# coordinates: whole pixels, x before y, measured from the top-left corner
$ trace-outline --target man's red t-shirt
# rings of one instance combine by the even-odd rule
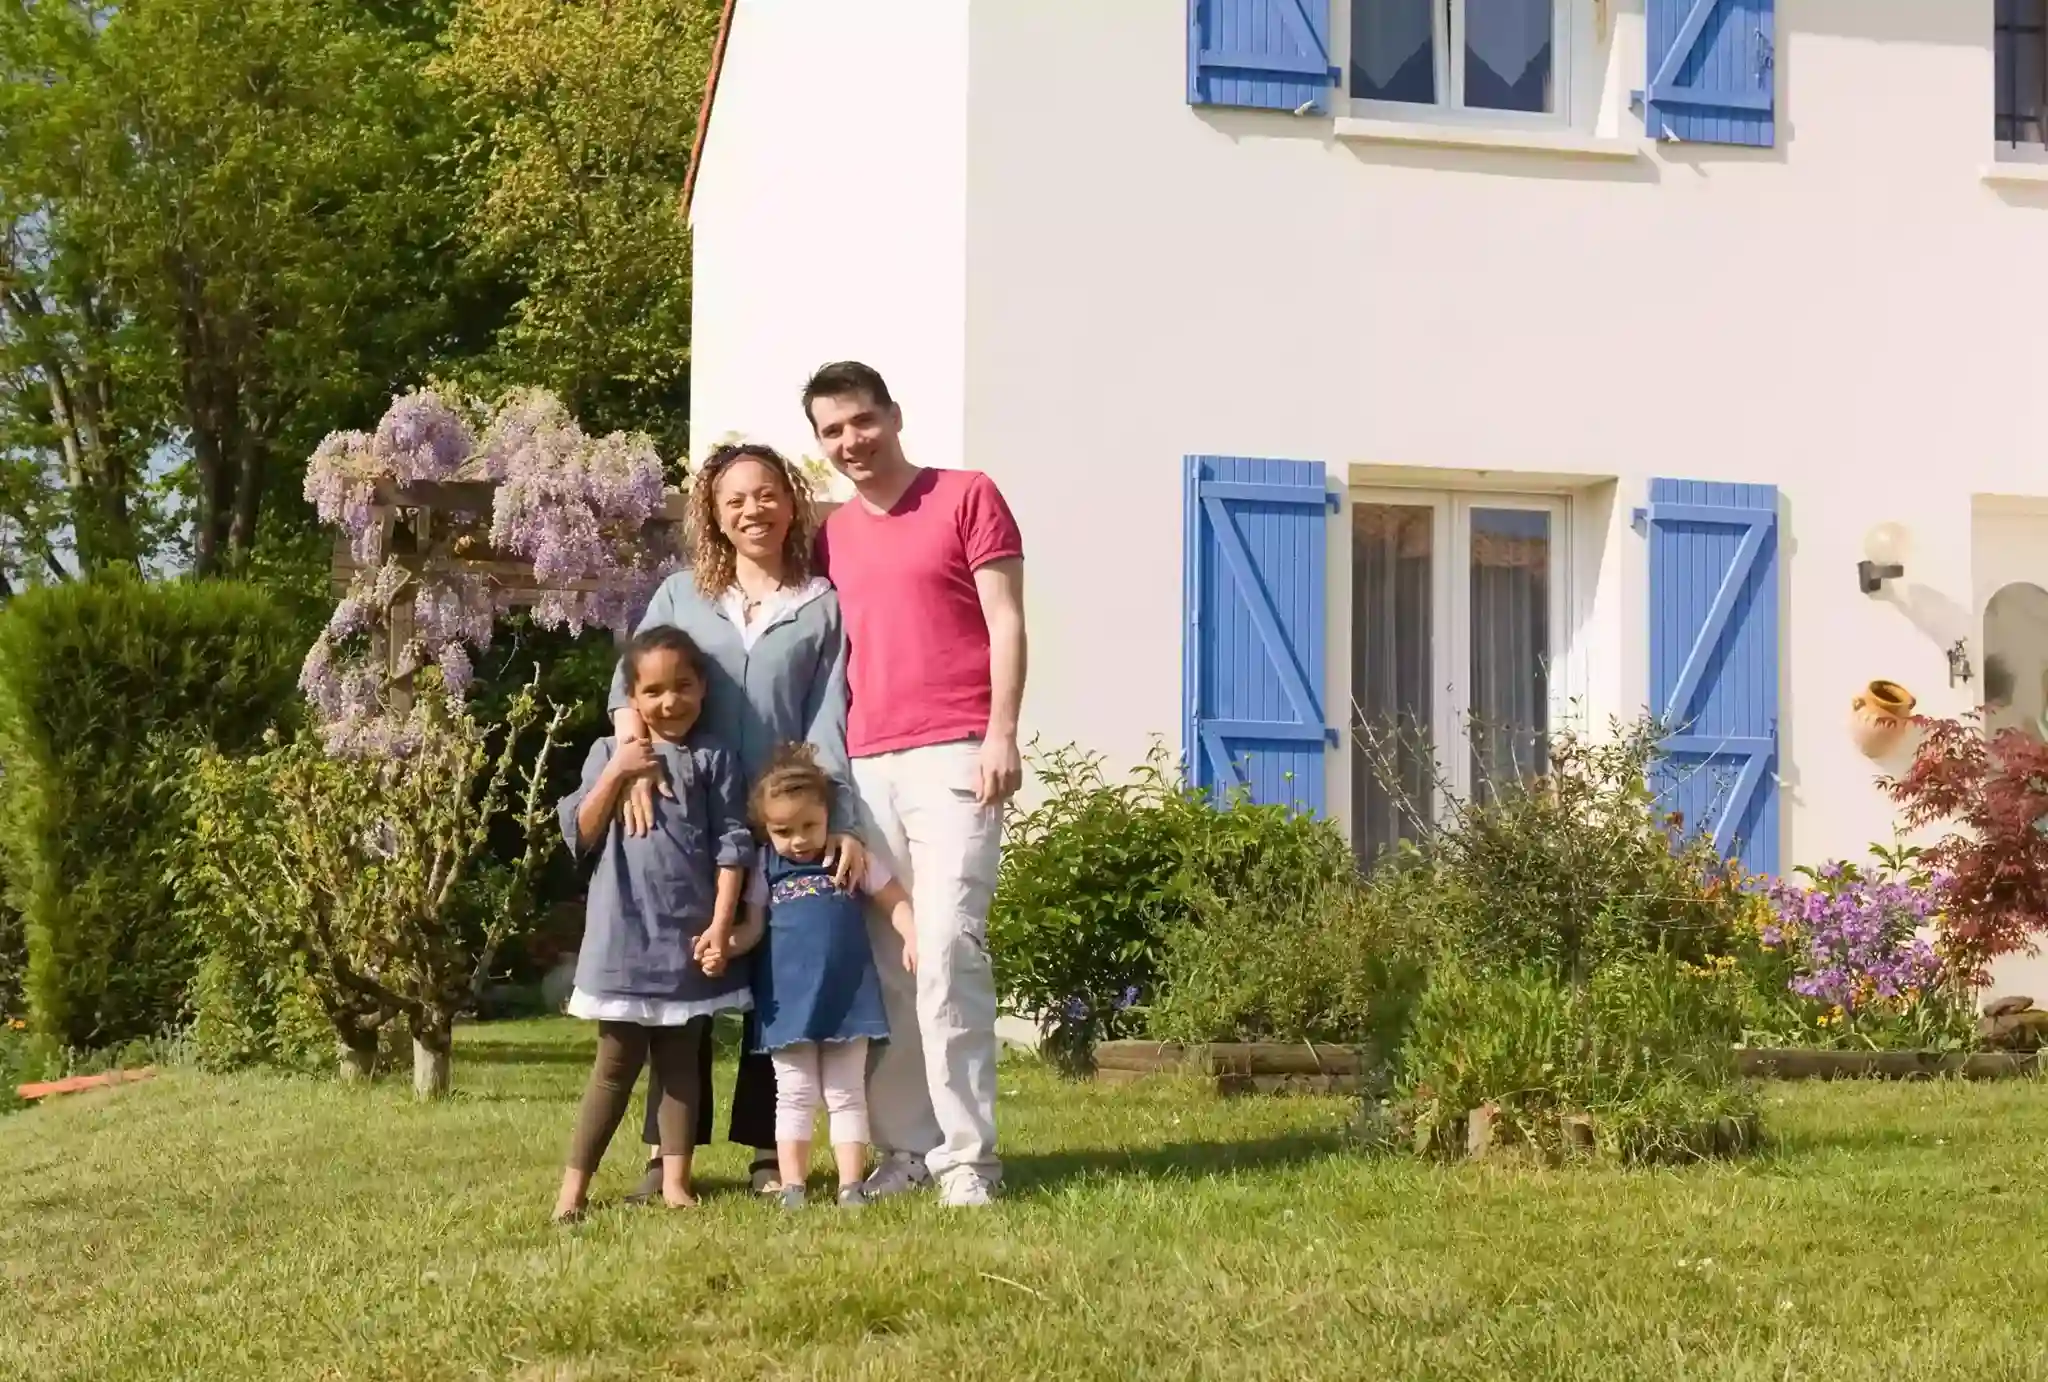
[[[979,471],[924,469],[887,514],[877,514],[856,498],[835,510],[824,523],[817,543],[820,567],[838,589],[849,648],[848,755],[859,758],[984,736],[991,709],[990,641],[973,573],[992,562],[1023,556],[1021,533],[996,485]]]

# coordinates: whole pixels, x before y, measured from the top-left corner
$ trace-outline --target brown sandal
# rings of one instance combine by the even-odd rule
[[[659,1156],[648,1160],[642,1179],[633,1191],[623,1197],[623,1203],[634,1206],[643,1206],[662,1203],[662,1166]]]

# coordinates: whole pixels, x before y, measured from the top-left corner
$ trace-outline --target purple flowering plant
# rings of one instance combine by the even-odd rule
[[[1896,845],[1873,847],[1874,868],[1841,861],[1795,871],[1796,880],[1780,880],[1756,897],[1748,917],[1750,952],[1742,967],[1756,987],[1750,1037],[1762,1044],[1880,1047],[1949,1047],[1967,1041],[1969,1006],[1963,984],[1929,936],[1938,925],[1942,880],[1922,867],[1917,849]]]
[[[443,690],[460,702],[475,681],[474,657],[490,646],[496,617],[509,604],[488,578],[446,562],[408,562],[385,550],[386,535],[373,509],[378,486],[461,480],[496,481],[488,542],[493,554],[530,563],[539,592],[532,618],[545,628],[630,630],[678,560],[648,539],[648,522],[660,511],[664,494],[662,462],[649,438],[638,435],[587,436],[555,396],[543,390],[514,390],[493,406],[459,404],[432,387],[398,396],[372,432],[339,432],[323,440],[308,462],[304,493],[323,521],[341,528],[362,568],[304,661],[300,681],[331,753],[403,758],[414,738],[391,706],[391,690],[432,667]],[[398,612],[410,613],[410,626],[390,677],[373,662],[383,636],[400,627]]]

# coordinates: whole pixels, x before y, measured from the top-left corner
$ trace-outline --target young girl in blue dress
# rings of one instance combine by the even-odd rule
[[[674,1208],[695,1203],[689,1178],[700,1087],[699,1054],[715,1013],[751,1007],[748,965],[728,963],[741,890],[755,852],[736,758],[696,730],[706,688],[697,647],[680,629],[660,625],[635,636],[623,659],[631,700],[651,732],[651,741],[600,739],[590,750],[579,788],[559,805],[561,824],[571,849],[581,857],[600,850],[587,894],[587,917],[568,1012],[600,1024],[595,1066],[583,1097],[554,1213],[558,1222],[581,1218],[592,1177],[628,1103],[642,1065],[651,1057],[657,1087],[663,1201]],[[629,783],[664,768],[672,792],[655,795],[652,829],[639,837],[623,831],[616,808]]]
[[[735,954],[761,946],[753,962],[753,993],[761,1047],[770,1053],[775,1073],[777,1142],[781,1203],[788,1209],[804,1205],[816,1109],[825,1106],[839,1179],[838,1204],[863,1205],[869,1133],[865,1086],[869,1045],[888,1038],[879,980],[861,896],[840,891],[833,883],[827,821],[835,787],[806,744],[782,746],[753,789],[750,814],[763,842],[746,893],[746,915],[731,942]],[[882,910],[903,942],[903,967],[915,972],[916,946],[911,900],[877,855],[870,854],[862,892]]]

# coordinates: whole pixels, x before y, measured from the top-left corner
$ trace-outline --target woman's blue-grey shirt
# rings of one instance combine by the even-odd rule
[[[683,746],[657,740],[653,747],[669,774],[674,796],[655,794],[653,827],[645,837],[627,834],[616,812],[607,824],[587,896],[586,923],[574,980],[576,989],[594,998],[700,1002],[736,995],[750,988],[749,966],[737,962],[716,978],[706,976],[691,955],[691,940],[707,928],[714,912],[719,869],[750,867],[756,850],[745,812],[745,787],[734,755],[698,730]],[[615,752],[616,738],[607,736],[591,746],[579,787],[558,805],[561,826],[572,853],[583,854],[576,816]]]
[[[802,597],[759,629],[751,646],[729,612],[699,590],[689,570],[669,576],[653,597],[639,628],[671,625],[685,632],[704,654],[707,687],[700,725],[705,734],[735,751],[747,786],[766,768],[776,747],[787,742],[808,742],[838,788],[831,814],[832,830],[851,833],[859,819],[846,750],[847,651],[837,594],[826,585]],[[607,711],[614,712],[628,703],[623,664],[615,671]]]

